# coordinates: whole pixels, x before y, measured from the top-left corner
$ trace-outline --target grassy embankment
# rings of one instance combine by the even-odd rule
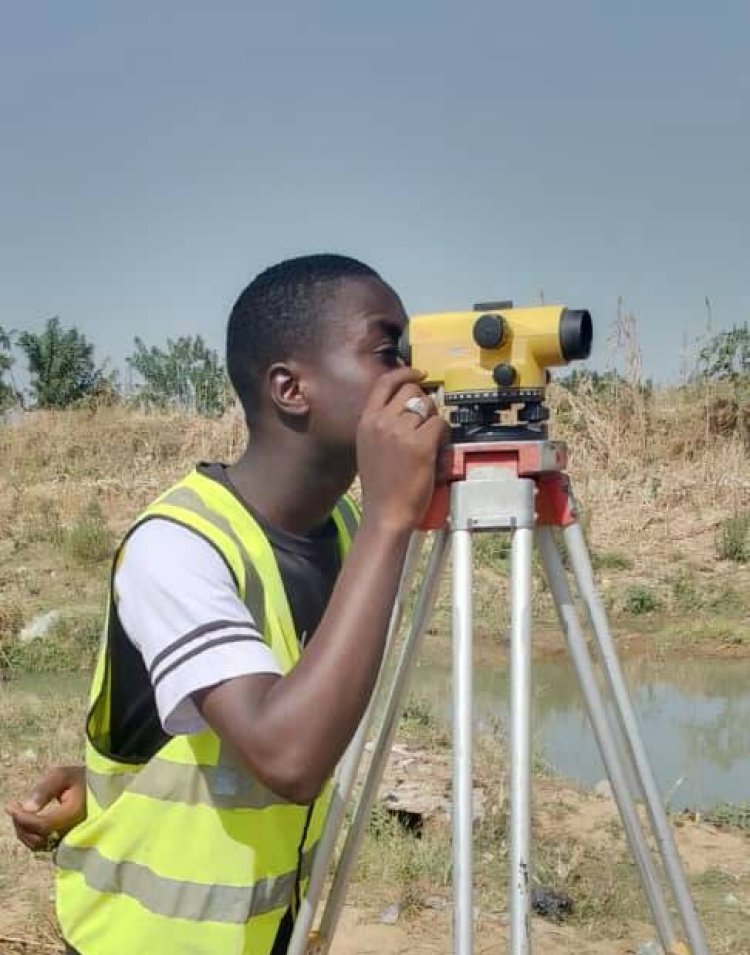
[[[596,566],[600,589],[624,649],[750,654],[750,462],[748,448],[731,420],[722,421],[722,403],[703,392],[668,390],[648,396],[625,390],[618,396],[571,395],[559,388],[552,390],[553,435],[569,441],[570,471]],[[236,412],[217,422],[176,416],[148,416],[116,409],[31,414],[21,425],[0,428],[0,527],[0,666],[57,670],[89,664],[87,653],[96,642],[112,544],[142,507],[199,459],[232,459],[243,447],[244,431]],[[507,537],[477,539],[475,610],[477,637],[498,640],[506,624]],[[56,639],[21,647],[14,637],[36,614],[60,610]],[[533,607],[542,633],[555,622],[549,598],[539,578]],[[449,602],[445,587],[433,625],[438,632],[446,630]],[[537,645],[542,652],[556,647],[542,636]]]
[[[37,413],[17,426],[0,428],[0,525],[0,671],[12,680],[2,692],[1,801],[20,790],[49,763],[79,759],[83,688],[62,699],[13,691],[13,676],[24,671],[87,670],[97,640],[112,543],[145,504],[199,459],[230,459],[242,449],[243,429],[235,413],[218,422],[178,417],[150,417],[114,408],[97,412]],[[553,391],[553,434],[570,442],[570,468],[603,595],[624,653],[750,655],[750,471],[747,445],[713,393],[666,391],[649,396],[624,390],[613,399]],[[535,872],[538,881],[570,893],[577,902],[576,913],[564,927],[541,926],[542,951],[627,951],[631,940],[653,936],[610,802],[592,799],[542,775],[536,784],[537,848]],[[370,912],[395,899],[413,916],[412,931],[428,951],[443,951],[450,862],[448,827],[437,816],[418,840],[402,831],[392,819],[381,816],[365,850],[352,898]],[[678,831],[717,954],[750,951],[750,880],[746,837],[738,826],[720,830],[703,821],[685,821]],[[481,932],[490,940],[500,930],[504,912],[505,802],[499,755],[501,739],[480,741],[492,749],[493,759],[478,759],[486,801],[486,814],[476,833]],[[2,824],[0,890],[6,908],[0,932],[54,945],[49,902],[49,869],[45,860],[32,864]],[[478,540],[475,606],[478,654],[498,644],[506,626],[507,540],[489,537]],[[423,752],[435,786],[444,785],[445,740],[432,715],[414,700],[402,726],[404,737]],[[534,603],[540,654],[560,649],[549,598],[539,580]],[[22,645],[16,636],[37,614],[60,611],[48,638]],[[443,592],[432,628],[445,632],[450,602]]]

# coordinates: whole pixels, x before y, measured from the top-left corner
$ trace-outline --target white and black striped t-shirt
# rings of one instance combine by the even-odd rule
[[[215,548],[195,532],[167,520],[154,517],[137,528],[127,541],[113,582],[117,598],[117,624],[111,632],[112,713],[111,717],[112,755],[127,759],[148,759],[162,744],[166,736],[198,732],[206,727],[191,697],[196,691],[245,674],[282,672],[270,648],[262,641],[253,617],[239,597],[230,570]],[[340,561],[336,529],[332,520],[311,537],[299,537],[274,529],[253,512],[268,537],[277,559],[298,635],[304,641],[312,636],[326,607],[338,573]],[[202,465],[201,472],[234,491],[222,465]]]

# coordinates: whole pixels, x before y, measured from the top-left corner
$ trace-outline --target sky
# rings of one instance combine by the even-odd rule
[[[714,333],[750,319],[750,5],[742,0],[660,0],[536,2],[405,0],[252,3],[140,0],[118,4],[70,1],[5,3],[0,31],[0,326],[38,331],[52,315],[84,332],[116,367],[132,352],[134,335],[162,348],[168,337],[199,334],[222,350],[226,317],[240,290],[263,268],[290,255],[332,250],[364,259],[395,286],[410,313],[468,308],[476,301],[510,298],[520,305],[543,300],[592,310],[595,341],[590,367],[604,369],[613,362],[610,334],[619,296],[637,319],[645,373],[658,381],[676,380],[689,350],[711,320]]]

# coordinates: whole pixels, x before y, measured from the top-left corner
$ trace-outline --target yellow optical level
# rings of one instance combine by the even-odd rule
[[[511,302],[494,302],[475,305],[473,310],[416,315],[411,318],[400,345],[402,359],[428,374],[423,387],[435,389],[442,387],[446,404],[489,401],[505,403],[541,400],[548,380],[547,369],[589,357],[592,341],[592,323],[589,311],[569,309],[558,305],[514,308]]]

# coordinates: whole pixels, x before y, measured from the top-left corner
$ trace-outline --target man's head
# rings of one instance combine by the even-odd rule
[[[251,430],[261,431],[279,424],[313,436],[325,446],[353,447],[356,424],[376,378],[399,364],[395,345],[407,319],[399,298],[372,268],[354,259],[330,253],[289,259],[264,271],[241,293],[230,315],[227,339],[227,365],[229,376],[242,404]]]

